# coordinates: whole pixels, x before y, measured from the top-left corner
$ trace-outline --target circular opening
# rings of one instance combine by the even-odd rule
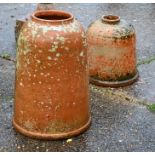
[[[42,21],[55,22],[65,21],[69,21],[73,19],[73,15],[67,12],[56,10],[42,10],[44,11],[39,11],[35,12],[32,16],[33,19]]]
[[[120,17],[119,16],[109,15],[105,15],[107,16],[102,16],[102,19],[104,22],[113,23],[120,21]]]

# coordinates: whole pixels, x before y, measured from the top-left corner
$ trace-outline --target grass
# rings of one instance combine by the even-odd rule
[[[17,60],[12,59],[10,54],[6,52],[4,52],[4,53],[0,55],[0,58],[4,58],[3,59],[15,62]]]
[[[152,105],[148,105],[148,109],[152,112],[155,112],[155,104],[150,104]]]
[[[149,64],[153,61],[155,61],[155,56],[150,57],[149,59],[143,60],[139,60],[137,64],[137,66],[144,64]]]
[[[5,59],[10,59],[10,54],[9,54],[6,52],[1,55],[0,56],[1,57]]]

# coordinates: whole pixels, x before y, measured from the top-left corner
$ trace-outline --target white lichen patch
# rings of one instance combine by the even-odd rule
[[[60,55],[60,53],[56,53],[56,57],[59,57]]]
[[[48,60],[52,60],[52,57],[50,56],[47,57]]]
[[[36,77],[36,74],[34,74],[33,77]]]
[[[23,55],[25,55],[31,51],[30,48],[29,40],[28,36],[25,36],[22,31],[19,36],[17,44],[18,48],[21,48],[23,53],[25,54]]]
[[[38,52],[41,53],[42,53],[42,50],[39,49]]]
[[[40,60],[36,60],[39,65],[41,62]]]
[[[51,52],[56,52],[58,48],[58,44],[64,44],[65,42],[65,38],[61,36],[58,35],[60,34],[57,34],[54,42],[52,42],[52,46],[50,50],[48,51]]]
[[[18,70],[20,67],[20,58],[19,60],[20,56],[20,52],[17,46],[17,51],[16,58],[17,62],[16,60],[16,69]]]
[[[57,45],[59,43],[57,42],[53,42],[53,44]]]
[[[18,83],[21,84],[19,85],[23,87],[24,86],[22,82]]]
[[[60,41],[62,43],[66,42],[65,41],[65,38],[61,36],[60,37],[58,36],[55,38]]]
[[[85,47],[87,47],[87,42],[85,38],[83,41],[84,42],[82,42]]]
[[[58,47],[58,45],[52,45],[52,48],[48,51],[53,53],[54,51],[55,53]]]
[[[52,30],[51,27],[45,26],[43,26],[42,29],[44,36],[46,32],[47,34],[47,32]]]
[[[85,33],[83,31],[81,34],[82,38],[86,38]]]
[[[80,53],[81,58],[83,55],[84,57],[84,52],[82,50]]]
[[[30,60],[28,59],[26,59],[26,63],[29,64],[30,64]]]
[[[42,82],[40,81],[37,83],[42,84]]]
[[[31,31],[32,35],[33,40],[34,39],[37,33],[35,30],[33,30]]]

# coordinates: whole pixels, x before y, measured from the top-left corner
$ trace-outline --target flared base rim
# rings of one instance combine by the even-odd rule
[[[30,131],[27,130],[18,125],[15,121],[13,117],[13,126],[17,131],[26,136],[37,139],[52,140],[57,140],[70,138],[74,136],[76,136],[84,132],[90,127],[91,121],[91,116],[88,121],[85,125],[80,128],[66,133],[54,134],[39,133]]]
[[[139,76],[139,72],[137,70],[137,72],[134,77],[133,77],[130,79],[122,81],[104,81],[100,80],[90,77],[90,83],[98,86],[109,87],[113,87],[114,88],[127,86],[132,84],[138,80]]]

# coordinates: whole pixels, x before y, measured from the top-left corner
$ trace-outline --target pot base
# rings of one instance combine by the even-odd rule
[[[83,126],[80,128],[70,132],[57,134],[52,134],[38,133],[32,132],[25,129],[21,127],[16,123],[14,119],[13,120],[13,125],[15,129],[24,135],[32,138],[40,139],[51,140],[55,140],[64,139],[79,135],[80,134],[88,129],[91,123],[91,118],[89,118],[88,122]]]
[[[113,87],[114,88],[127,86],[132,84],[138,80],[139,75],[138,70],[136,74],[133,78],[127,80],[121,81],[116,81],[112,82],[108,81],[104,81],[100,80],[90,77],[90,83],[91,83],[98,86],[109,87]]]

